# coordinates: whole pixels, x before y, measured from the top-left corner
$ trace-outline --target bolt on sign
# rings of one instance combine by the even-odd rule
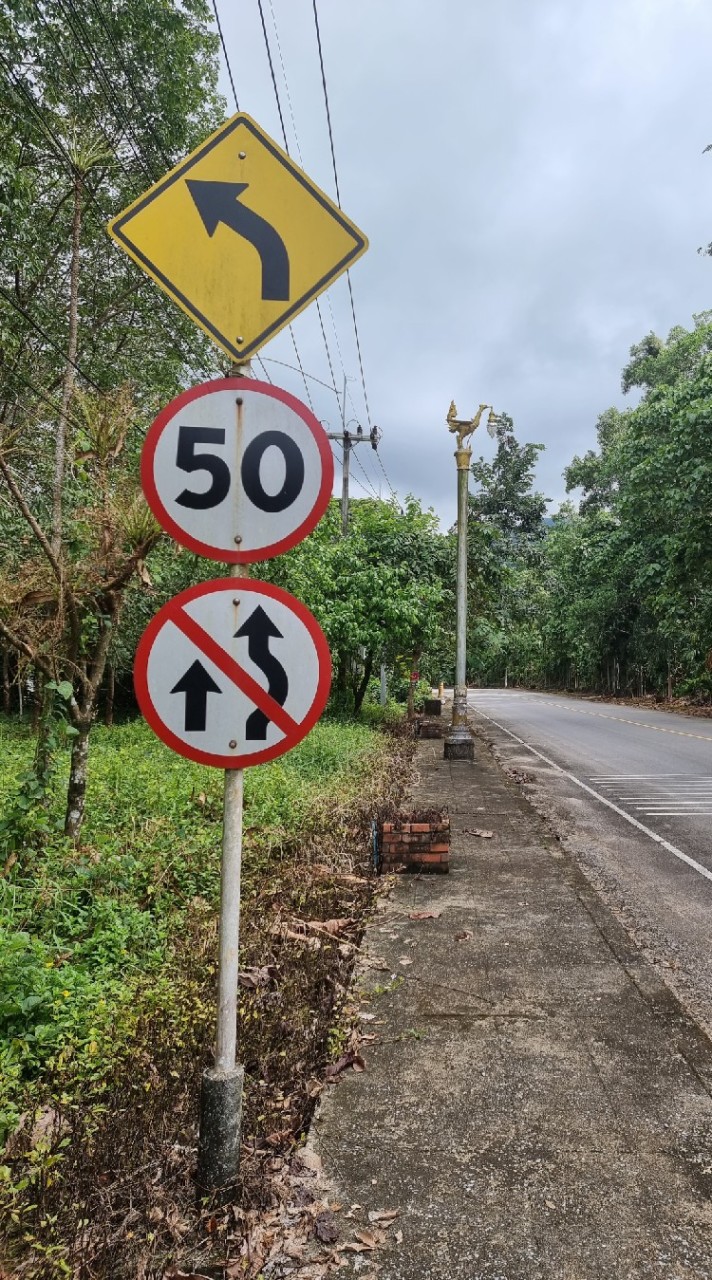
[[[181,162],[108,224],[109,234],[198,325],[235,361],[248,359],[366,251],[369,241],[338,207],[247,114],[238,112]]]

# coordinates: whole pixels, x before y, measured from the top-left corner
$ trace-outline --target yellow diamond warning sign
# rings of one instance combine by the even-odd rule
[[[109,224],[109,234],[217,344],[236,360],[245,359],[260,348],[361,255],[369,245],[364,235],[249,116],[239,112]]]

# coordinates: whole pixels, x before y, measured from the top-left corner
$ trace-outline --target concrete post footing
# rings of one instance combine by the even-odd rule
[[[197,1180],[200,1191],[209,1191],[227,1187],[235,1182],[239,1170],[242,1100],[244,1070],[240,1065],[228,1070],[208,1069],[203,1074],[201,1085],[199,1142]]]
[[[468,728],[459,727],[450,732],[444,743],[444,759],[451,759],[474,760],[474,739]]]

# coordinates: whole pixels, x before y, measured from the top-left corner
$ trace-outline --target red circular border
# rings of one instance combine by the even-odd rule
[[[189,588],[168,601],[151,620],[141,638],[136,653],[134,669],[134,687],[141,712],[157,736],[174,751],[198,763],[226,769],[246,768],[274,759],[290,750],[306,737],[320,717],[327,703],[331,685],[332,664],[328,643],[317,621],[304,604],[282,588],[247,578],[229,578],[218,579]],[[317,654],[319,676],[314,700],[305,718],[299,722],[298,736],[287,735],[277,743],[258,752],[240,756],[217,756],[186,743],[165,725],[154,705],[148,685],[147,670],[151,650],[159,632],[170,617],[166,618],[168,611],[200,597],[221,590],[248,591],[275,599],[291,610],[304,624],[314,644]]]
[[[158,522],[175,540],[195,553],[210,559],[231,563],[250,563],[274,557],[294,547],[314,529],[326,511],[332,492],[334,473],[333,455],[324,429],[311,411],[298,399],[280,388],[253,379],[232,377],[212,380],[185,391],[161,410],[148,432],[142,449],[140,469],[142,488],[150,508]],[[161,501],[154,478],[154,456],[161,434],[177,414],[196,399],[220,391],[256,392],[280,401],[300,417],[311,432],[318,447],[322,468],[321,484],[315,504],[305,520],[290,534],[276,542],[250,551],[233,551],[214,547],[190,535],[174,520]]]

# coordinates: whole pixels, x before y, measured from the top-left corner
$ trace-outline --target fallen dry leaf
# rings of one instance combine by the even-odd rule
[[[407,966],[413,964],[413,959],[408,957],[402,957],[399,959],[399,963],[403,966]]]
[[[337,1223],[333,1212],[329,1210],[324,1210],[317,1215],[314,1222],[314,1234],[319,1241],[324,1244],[333,1244],[337,1240],[339,1232]]]
[[[210,1280],[210,1278],[203,1273],[188,1273],[173,1269],[168,1270],[170,1271],[165,1272],[163,1280]]]
[[[478,829],[468,829],[464,831],[464,835],[470,835],[486,839],[493,838],[494,834],[493,831]]]
[[[368,1216],[369,1222],[374,1223],[374,1222],[389,1223],[393,1221],[400,1213],[400,1209],[393,1209],[391,1210],[385,1210],[369,1211]]]
[[[396,1244],[401,1244],[403,1240],[403,1234],[402,1230],[397,1230],[394,1234],[394,1239]]]
[[[267,965],[263,966],[253,966],[239,972],[238,981],[240,986],[250,989],[269,986],[272,979],[276,979],[278,972],[277,966],[273,965]]]
[[[364,1230],[355,1232],[355,1239],[363,1244],[367,1249],[374,1249],[385,1242],[385,1236],[383,1232],[376,1230],[372,1232]]]
[[[335,871],[327,866],[319,864],[312,864],[309,868],[310,873],[321,878],[328,878],[344,885],[365,886],[371,883],[368,879],[348,873],[340,872]]]
[[[416,911],[408,914],[408,919],[416,921],[416,920],[435,919],[439,918],[442,912],[424,911]]]
[[[338,936],[354,926],[356,922],[352,917],[337,919],[330,919],[326,921],[310,921],[304,922],[306,928],[312,932],[325,934],[331,936]]]
[[[348,1050],[334,1063],[329,1064],[326,1069],[325,1075],[327,1080],[336,1080],[340,1074],[350,1066],[359,1071],[364,1071],[366,1067],[364,1060],[355,1050]]]
[[[298,1162],[307,1170],[319,1176],[322,1172],[322,1161],[320,1157],[313,1148],[306,1146],[298,1152],[297,1157]]]

